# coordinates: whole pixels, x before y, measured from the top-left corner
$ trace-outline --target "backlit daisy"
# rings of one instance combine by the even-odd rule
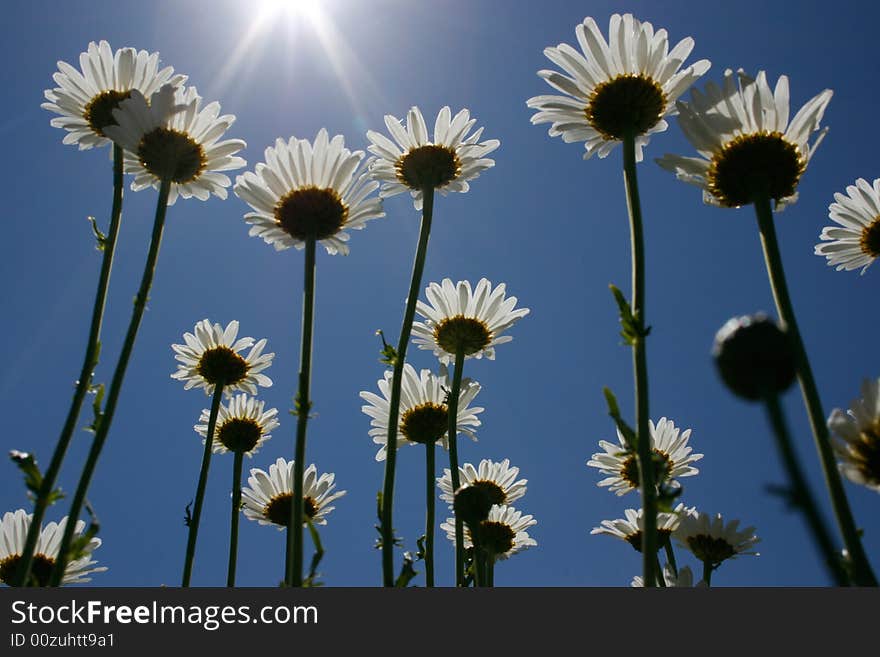
[[[669,52],[667,32],[663,28],[656,32],[650,23],[639,21],[629,14],[615,14],[610,17],[609,38],[607,42],[593,18],[588,17],[575,29],[580,51],[567,44],[546,48],[543,53],[566,74],[543,69],[537,73],[552,87],[566,95],[543,95],[527,100],[528,107],[538,110],[531,119],[532,124],[550,123],[549,136],[561,136],[566,143],[584,141],[584,160],[597,154],[601,159],[607,156],[629,130],[635,138],[636,161],[642,161],[642,149],[649,141],[650,135],[667,130],[665,117],[676,113],[674,104],[677,98],[710,68],[709,60],[701,60],[683,69],[682,65],[695,45],[691,37],[684,38]]]
[[[495,161],[485,157],[500,146],[500,140],[494,139],[480,142],[483,127],[469,134],[476,122],[464,108],[453,117],[447,105],[438,113],[434,126],[433,140],[429,139],[426,123],[418,107],[412,107],[408,112],[405,128],[395,116],[385,115],[385,124],[394,141],[384,135],[371,130],[366,133],[371,143],[368,150],[378,158],[370,165],[371,176],[382,184],[380,194],[383,198],[410,191],[416,210],[422,210],[422,192],[426,189],[435,189],[444,194],[451,192],[468,192],[468,181],[478,177],[481,172],[494,166]]]
[[[500,335],[531,311],[527,308],[515,308],[517,297],[505,297],[506,287],[503,283],[493,289],[491,282],[484,278],[480,280],[473,291],[468,281],[460,281],[454,285],[447,277],[441,284],[431,283],[425,290],[428,303],[417,301],[417,312],[426,319],[412,323],[413,342],[421,349],[430,350],[444,363],[454,362],[457,349],[462,348],[467,358],[481,358],[485,355],[489,360],[494,360],[495,354],[494,346],[513,340],[512,336]]]
[[[689,566],[685,566],[679,569],[677,576],[671,566],[667,564],[663,569],[664,579],[667,587],[680,587],[689,588],[694,587],[693,574]],[[632,581],[631,586],[637,588],[644,587],[644,579],[640,576],[635,576]],[[696,586],[705,586],[705,582],[701,580]]]
[[[252,337],[238,338],[239,321],[231,321],[225,329],[218,323],[212,325],[207,318],[197,323],[193,333],[184,333],[185,344],[172,344],[178,369],[171,377],[185,382],[185,389],[204,387],[206,394],[213,394],[215,384],[222,384],[226,393],[231,396],[234,391],[241,390],[255,396],[257,390],[256,386],[270,387],[273,381],[262,372],[271,365],[274,353],[262,354],[267,339],[262,339],[255,343]],[[246,357],[238,353],[247,348],[251,348]]]
[[[625,509],[625,519],[607,520],[601,521],[601,527],[596,527],[591,530],[591,534],[606,534],[627,542],[636,550],[641,552],[642,546],[642,535],[644,524],[643,509]],[[657,515],[658,550],[664,546],[669,537],[678,525],[680,514],[684,508],[684,504],[679,504],[672,513],[660,512]]]
[[[754,533],[754,526],[738,530],[740,520],[734,520],[725,524],[720,513],[713,516],[698,511],[692,507],[684,511],[681,515],[680,522],[674,533],[675,540],[683,547],[691,551],[699,560],[716,567],[722,562],[741,554],[758,556],[758,552],[750,551],[751,547],[760,540]]]
[[[655,461],[655,473],[654,481],[658,484],[681,477],[697,475],[699,471],[691,464],[703,458],[703,454],[693,454],[688,442],[691,430],[680,431],[672,422],[664,417],[660,419],[656,425],[649,420],[650,435]],[[618,429],[618,445],[604,440],[598,443],[605,452],[595,453],[586,465],[596,468],[607,477],[599,482],[597,486],[608,486],[609,490],[620,496],[639,488],[639,477],[637,455],[627,449],[624,437]]]
[[[537,546],[537,542],[531,538],[526,530],[538,522],[530,515],[524,515],[519,511],[509,506],[493,505],[486,520],[481,522],[478,531],[481,546],[497,560],[507,559],[514,554],[530,547]],[[455,518],[448,518],[440,527],[445,531],[449,540],[455,544]],[[471,527],[465,527],[464,544],[465,548],[473,548],[472,533]]]
[[[874,180],[873,186],[860,177],[855,184],[847,187],[847,195],[835,193],[834,197],[836,202],[829,205],[829,217],[839,226],[830,226],[823,228],[820,238],[824,242],[815,246],[815,254],[825,256],[829,266],[836,266],[837,270],[852,270],[862,267],[862,275],[880,254],[880,178]]]
[[[441,365],[439,377],[426,368],[417,374],[415,369],[408,363],[404,365],[401,391],[397,439],[398,447],[402,444],[431,444],[439,440],[444,447],[448,448],[447,437],[448,423],[446,398],[450,387],[446,368]],[[381,446],[375,457],[378,462],[386,459],[390,393],[393,373],[386,370],[383,380],[377,381],[382,397],[368,391],[362,391],[359,396],[369,404],[362,406],[362,411],[372,418],[369,434],[375,443]],[[479,383],[466,378],[461,382],[457,418],[457,430],[476,441],[474,429],[482,424],[476,416],[485,409],[479,407],[468,407],[481,389]]]
[[[709,204],[727,207],[737,207],[751,203],[757,198],[774,199],[778,210],[795,201],[797,185],[811,158],[827,131],[823,128],[813,143],[809,143],[810,135],[819,129],[821,119],[832,96],[832,90],[826,90],[809,100],[789,122],[789,85],[787,76],[781,76],[772,92],[763,70],[753,79],[740,70],[736,75],[728,68],[725,72],[723,88],[709,82],[704,93],[692,89],[690,103],[678,101],[680,127],[701,157],[686,157],[668,154],[657,161],[660,166],[675,173],[680,180],[702,188],[704,201]]]
[[[111,143],[103,129],[116,123],[112,111],[135,90],[147,98],[164,85],[180,86],[187,80],[186,76],[173,73],[173,67],[158,68],[159,54],[125,47],[114,52],[106,40],[98,43],[90,42],[87,51],[80,54],[80,71],[63,61],[57,63],[59,70],[52,76],[58,87],[44,92],[47,101],[40,106],[61,116],[51,119],[50,125],[69,131],[63,140],[63,144],[76,144],[82,150]]]
[[[519,474],[519,467],[510,467],[509,458],[497,463],[484,458],[476,469],[472,464],[468,463],[459,468],[461,486],[469,485],[483,489],[492,504],[503,505],[509,505],[522,497],[526,491],[527,479],[516,479]],[[444,476],[437,478],[437,484],[441,491],[440,498],[453,508],[454,494],[450,469],[444,468]]]
[[[279,138],[273,146],[265,150],[266,162],[257,164],[254,172],[248,172],[237,177],[234,192],[256,211],[245,214],[245,220],[252,225],[249,235],[260,237],[277,250],[293,247],[303,249],[308,236],[314,236],[330,254],[348,254],[348,229],[362,229],[369,220],[384,216],[380,199],[370,194],[380,186],[361,165],[364,155],[363,151],[352,152],[344,146],[344,139],[340,134],[330,140],[326,130],[321,128],[313,144],[307,140],[291,137],[287,143]]]
[[[864,380],[862,387],[862,397],[853,401],[846,412],[835,408],[828,421],[829,427],[835,435],[833,441],[834,450],[839,460],[838,467],[845,476],[853,482],[867,487],[880,493],[880,380]]]
[[[260,469],[251,469],[248,483],[250,487],[242,489],[243,511],[246,517],[263,525],[276,525],[280,530],[290,525],[292,496],[294,462],[279,458],[274,464],[270,465],[268,473]],[[326,515],[336,507],[328,505],[346,494],[346,491],[335,491],[335,473],[325,473],[318,476],[316,467],[313,463],[303,473],[303,488],[304,514],[315,524],[326,525]]]
[[[233,115],[220,115],[220,103],[212,102],[202,108],[202,100],[195,87],[176,88],[166,84],[147,101],[145,95],[136,90],[112,112],[117,125],[106,127],[103,132],[126,150],[125,172],[135,174],[131,187],[135,192],[151,186],[158,189],[163,178],[171,182],[168,204],[172,205],[178,196],[207,200],[212,193],[222,199],[226,198],[230,179],[221,172],[241,168],[246,164],[244,159],[234,155],[247,145],[240,139],[219,140],[236,119]]]
[[[212,446],[213,453],[240,452],[251,457],[265,441],[271,438],[270,432],[279,426],[277,419],[278,410],[274,408],[264,411],[264,402],[242,393],[230,399],[228,406],[223,404],[219,406]],[[206,439],[210,417],[210,409],[203,409],[200,418],[200,424],[194,426],[195,431]]]
[[[9,585],[14,580],[21,557],[32,516],[22,509],[12,512],[6,512],[0,521],[0,581]],[[35,548],[31,572],[31,577],[36,586],[48,586],[51,574],[56,562],[61,541],[68,520],[66,516],[59,523],[51,522],[41,529]],[[83,583],[91,581],[89,574],[106,571],[107,567],[96,567],[91,555],[102,543],[100,538],[92,537],[85,547],[83,556],[67,563],[61,584]],[[75,535],[79,536],[85,528],[85,522],[81,520],[75,524]]]

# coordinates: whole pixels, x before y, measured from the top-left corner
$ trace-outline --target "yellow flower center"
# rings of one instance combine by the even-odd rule
[[[736,551],[725,539],[713,537],[708,535],[700,534],[687,538],[687,544],[694,555],[703,562],[708,562],[714,565],[734,556]]]
[[[45,587],[48,586],[56,560],[43,554],[35,554],[32,561],[29,586]],[[0,581],[10,586],[15,579],[19,565],[21,561],[21,555],[11,555],[0,561]]]
[[[266,506],[263,512],[264,517],[274,524],[289,528],[292,509],[292,493],[289,492],[280,494],[272,498]],[[304,512],[304,516],[310,519],[314,518],[319,510],[318,503],[311,496],[304,496],[303,502]]]
[[[437,324],[433,331],[435,340],[440,347],[449,354],[456,354],[460,348],[465,355],[471,355],[478,352],[488,346],[492,339],[492,334],[487,325],[481,320],[458,315],[443,320]]]
[[[848,443],[848,451],[853,463],[868,484],[875,486],[880,485],[880,421],[876,421],[870,426],[865,428],[860,432],[858,441]]]
[[[626,536],[625,539],[636,551],[641,552],[642,550],[642,530],[640,529]],[[658,550],[664,547],[668,541],[671,534],[672,530],[657,527],[657,546]]]
[[[479,528],[479,542],[481,547],[486,551],[493,555],[500,555],[509,552],[514,546],[515,533],[509,525],[500,522],[487,520],[480,523]]]
[[[255,419],[234,417],[225,421],[217,430],[216,438],[228,451],[235,452],[248,453],[254,449],[262,436],[262,427]]]
[[[335,189],[310,186],[293,190],[281,198],[276,205],[274,212],[276,222],[283,230],[296,239],[301,240],[313,237],[317,240],[328,238],[337,233],[347,222],[349,210]]]
[[[461,173],[461,162],[458,155],[454,149],[444,146],[431,144],[414,148],[398,158],[394,165],[397,177],[401,183],[414,190],[422,190],[428,188],[440,188],[457,178]]]
[[[737,207],[751,203],[760,198],[779,200],[794,195],[799,179],[806,168],[807,163],[796,145],[787,141],[781,132],[760,132],[738,136],[727,143],[713,157],[707,174],[708,190],[723,206]]]
[[[191,182],[197,179],[207,166],[207,160],[203,147],[187,134],[169,128],[159,127],[145,134],[138,145],[137,155],[141,164],[151,173],[158,178],[180,184]]]
[[[586,119],[595,130],[607,140],[621,140],[629,130],[634,135],[644,134],[659,122],[666,110],[667,100],[662,87],[650,77],[644,75],[624,74],[599,84],[591,92],[585,111]]]
[[[667,478],[672,469],[672,461],[668,455],[654,448],[653,452],[654,482],[658,484],[663,483]],[[636,454],[632,454],[623,461],[620,470],[620,477],[634,489],[639,488],[640,484],[638,461]]]
[[[429,402],[422,404],[409,409],[403,413],[400,423],[400,432],[410,441],[423,444],[433,444],[447,432],[448,420],[447,409],[445,405],[440,405]]]
[[[875,258],[880,257],[880,216],[874,218],[873,222],[869,225],[863,228],[862,234],[860,240],[860,245],[861,249],[865,254]]]
[[[230,385],[238,383],[245,378],[249,370],[249,366],[245,359],[228,347],[224,346],[219,346],[207,350],[203,353],[196,368],[197,373],[203,377],[210,384]]]
[[[111,112],[118,107],[122,101],[128,99],[131,95],[131,91],[125,91],[107,90],[93,97],[84,108],[83,117],[93,131],[100,136],[105,137],[103,129],[108,126],[115,126],[117,124]]]

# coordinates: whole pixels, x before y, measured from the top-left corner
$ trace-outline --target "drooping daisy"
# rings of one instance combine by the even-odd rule
[[[408,112],[405,128],[396,117],[389,115],[384,116],[386,126],[394,141],[384,135],[371,130],[366,133],[371,143],[368,150],[378,158],[369,166],[372,177],[383,184],[379,194],[384,198],[409,191],[413,199],[416,210],[422,210],[423,189],[437,189],[444,195],[449,192],[468,192],[468,181],[478,177],[481,172],[494,166],[495,161],[485,157],[500,146],[500,140],[494,139],[480,142],[483,127],[468,135],[476,122],[467,109],[462,109],[453,118],[449,106],[442,107],[435,120],[433,140],[429,139],[426,123],[420,109],[414,106]]]
[[[266,162],[257,164],[254,172],[247,172],[237,177],[234,192],[256,211],[245,214],[245,220],[252,225],[249,235],[260,237],[278,251],[292,247],[303,249],[310,234],[320,241],[329,254],[348,254],[348,229],[362,229],[369,220],[385,216],[379,197],[369,197],[379,186],[361,165],[364,155],[363,151],[351,151],[344,146],[344,138],[340,134],[330,140],[326,129],[321,128],[313,144],[307,140],[291,137],[287,143],[279,138],[273,146],[265,150]]]
[[[510,467],[509,458],[499,462],[494,462],[488,459],[483,459],[476,468],[468,462],[459,468],[461,486],[473,486],[483,489],[492,504],[503,505],[509,505],[522,497],[526,491],[527,479],[516,479],[519,474],[519,467]],[[445,468],[443,476],[436,479],[441,492],[440,498],[445,501],[453,508],[454,498],[454,493],[450,468]]]
[[[126,150],[125,172],[135,174],[131,187],[135,192],[151,186],[158,189],[163,179],[171,182],[168,205],[173,205],[178,196],[206,200],[213,194],[225,200],[231,180],[221,172],[241,168],[246,164],[244,159],[234,155],[247,145],[240,139],[220,140],[236,119],[233,115],[220,115],[220,105],[215,101],[202,107],[202,100],[195,87],[176,88],[166,85],[151,96],[149,103],[144,94],[136,90],[112,112],[117,124],[103,129],[107,135]]]
[[[446,399],[450,385],[446,368],[441,365],[439,375],[434,375],[429,369],[422,369],[418,375],[412,365],[406,363],[403,370],[398,425],[397,444],[431,444],[438,441],[447,449],[448,420]],[[381,446],[375,457],[377,461],[383,461],[386,457],[391,390],[393,372],[386,371],[383,379],[378,381],[381,397],[369,391],[361,391],[359,396],[369,404],[362,406],[362,411],[372,418],[369,434],[375,443]],[[464,378],[461,385],[457,417],[457,430],[476,441],[474,429],[482,424],[476,416],[485,409],[481,407],[468,407],[481,389],[480,383]]]
[[[720,513],[713,516],[698,511],[693,507],[686,510],[681,514],[680,521],[674,533],[675,540],[683,547],[691,551],[699,560],[716,567],[725,560],[741,555],[756,555],[760,554],[749,549],[760,540],[754,533],[754,526],[738,530],[740,520],[734,520],[725,524]]]
[[[667,587],[679,587],[690,588],[695,586],[693,580],[693,574],[689,566],[685,566],[679,569],[677,576],[671,567],[668,563],[663,569],[664,579]],[[631,586],[635,588],[644,587],[644,579],[640,576],[635,576],[632,581]],[[697,587],[705,586],[705,582],[701,581],[696,584]]]
[[[823,242],[815,246],[815,255],[826,256],[828,266],[836,266],[836,270],[851,270],[862,267],[862,275],[880,254],[880,178],[874,180],[873,186],[860,177],[855,184],[847,187],[847,195],[835,193],[834,197],[836,202],[829,205],[829,217],[839,226],[830,226],[823,228],[820,238]]]
[[[212,448],[213,453],[240,452],[252,457],[263,443],[271,438],[270,432],[279,426],[277,419],[278,410],[274,408],[264,411],[265,402],[241,393],[230,400],[228,406],[222,404],[219,406]],[[200,418],[200,423],[193,428],[204,438],[207,438],[210,409],[203,409]]]
[[[413,342],[422,350],[431,350],[444,364],[454,362],[457,349],[462,348],[466,358],[481,358],[485,355],[489,360],[494,360],[495,354],[494,346],[513,340],[512,336],[500,335],[531,311],[527,308],[515,309],[517,297],[506,297],[506,287],[503,283],[493,288],[491,282],[483,277],[472,291],[469,281],[460,281],[455,285],[447,278],[440,283],[431,283],[425,290],[428,303],[417,301],[417,312],[426,319],[412,323]]]
[[[789,122],[789,85],[787,76],[781,76],[772,92],[763,70],[753,79],[740,70],[735,74],[729,69],[725,71],[723,87],[708,82],[704,93],[692,89],[690,103],[678,101],[680,127],[701,157],[686,157],[668,154],[656,161],[660,166],[674,173],[681,180],[704,189],[703,198],[706,203],[727,207],[739,207],[764,197],[775,200],[775,208],[780,209],[795,201],[797,184],[828,129],[822,129],[813,143],[809,142],[812,133],[819,130],[821,118],[834,92],[826,89],[806,103]]]
[[[290,522],[293,493],[293,478],[294,462],[280,458],[270,466],[268,472],[257,468],[251,469],[248,483],[250,487],[242,489],[243,511],[246,517],[263,525],[276,525],[279,530],[289,526]],[[305,471],[303,477],[304,514],[315,524],[326,525],[326,515],[336,507],[328,506],[337,499],[345,495],[347,491],[335,491],[335,473],[325,473],[318,476],[316,466],[312,463]]]
[[[47,101],[40,106],[61,116],[50,120],[50,126],[66,129],[68,133],[63,140],[63,144],[77,144],[80,150],[107,145],[111,142],[103,129],[116,123],[112,113],[135,89],[147,99],[166,83],[177,87],[186,81],[187,76],[173,73],[171,66],[159,70],[159,54],[131,48],[123,48],[114,52],[106,40],[98,43],[90,42],[87,51],[80,54],[80,71],[63,61],[57,63],[59,70],[52,76],[58,87],[44,92]]]
[[[680,431],[673,422],[663,417],[655,424],[649,420],[650,436],[654,456],[655,472],[654,481],[658,484],[678,478],[696,475],[700,471],[691,464],[703,458],[703,454],[693,454],[688,442],[691,430]],[[600,440],[599,445],[605,452],[595,453],[586,465],[596,468],[607,477],[599,482],[598,486],[608,486],[610,490],[620,496],[639,488],[639,476],[637,455],[627,449],[624,437],[618,429],[618,444]]]
[[[172,344],[178,369],[170,377],[185,382],[185,389],[204,388],[207,395],[213,394],[215,384],[222,384],[228,396],[239,390],[255,395],[257,391],[256,386],[270,387],[273,381],[262,372],[271,365],[274,353],[262,354],[267,339],[262,339],[255,343],[252,337],[238,338],[239,322],[232,320],[225,329],[218,323],[212,324],[207,318],[197,323],[193,333],[184,333],[185,344]],[[249,347],[250,351],[246,357],[238,353]]]
[[[636,550],[641,552],[642,546],[642,534],[644,527],[643,509],[625,509],[625,519],[607,520],[601,521],[601,527],[596,527],[591,530],[591,534],[606,534],[628,542]],[[658,550],[664,547],[666,542],[679,523],[680,515],[684,508],[684,504],[679,504],[672,513],[661,512],[657,513],[657,522]]]
[[[9,585],[15,580],[16,572],[24,549],[26,536],[33,516],[22,509],[12,512],[6,512],[0,521],[0,581]],[[31,571],[31,577],[37,586],[48,586],[68,519],[66,516],[59,523],[51,522],[41,529],[35,548]],[[67,562],[61,584],[83,583],[91,581],[90,574],[107,571],[106,567],[97,567],[91,555],[102,543],[100,538],[92,537],[84,548],[83,557]],[[78,537],[85,528],[85,522],[78,520],[75,526],[75,533]]]
[[[588,17],[575,29],[581,52],[567,44],[546,48],[543,53],[565,72],[542,70],[537,73],[551,86],[566,95],[543,95],[527,100],[528,107],[538,110],[531,120],[532,124],[550,123],[549,136],[561,136],[566,143],[583,141],[585,148],[584,160],[596,155],[605,158],[630,130],[635,138],[636,161],[642,161],[642,149],[649,141],[650,135],[667,130],[666,116],[675,115],[675,100],[710,68],[709,60],[701,60],[683,69],[682,65],[695,45],[691,37],[684,38],[669,52],[667,32],[663,28],[656,32],[650,23],[640,21],[629,14],[623,15],[613,14],[610,19],[607,43],[593,18]]]
[[[493,556],[496,561],[506,559],[516,553],[537,545],[536,541],[530,537],[526,529],[537,524],[532,515],[524,515],[519,511],[509,506],[493,505],[489,512],[488,518],[480,523],[479,530],[479,541],[482,547]],[[440,527],[445,531],[449,540],[455,545],[455,518],[448,518]],[[465,527],[464,544],[465,548],[473,548],[472,531],[471,527]]]
[[[827,422],[834,435],[832,444],[839,460],[838,465],[841,472],[851,481],[865,486],[880,493],[880,380],[865,380],[862,385],[862,397],[853,401],[846,412],[835,408]]]

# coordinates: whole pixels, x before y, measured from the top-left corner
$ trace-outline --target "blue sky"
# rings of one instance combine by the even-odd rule
[[[94,215],[106,226],[112,190],[108,150],[77,152],[39,106],[59,59],[74,63],[92,39],[154,51],[238,120],[227,135],[245,140],[249,170],[277,137],[312,138],[321,127],[344,136],[350,148],[366,149],[366,129],[383,130],[383,114],[403,116],[414,103],[433,118],[441,106],[469,107],[487,137],[501,139],[495,166],[472,184],[470,193],[438,198],[424,280],[502,280],[532,313],[513,328],[514,341],[497,349],[497,361],[468,361],[465,374],[482,382],[480,442],[462,441],[461,461],[509,458],[529,481],[529,491],[516,506],[539,521],[530,533],[540,545],[498,566],[497,585],[625,586],[640,569],[639,555],[625,544],[589,531],[639,502],[633,493],[620,499],[596,486],[599,474],[585,466],[600,439],[615,439],[600,390],[609,385],[632,417],[631,354],[620,342],[609,282],[629,289],[629,242],[619,148],[607,160],[581,160],[582,146],[547,137],[546,126],[531,126],[525,100],[549,89],[534,73],[551,66],[542,48],[574,40],[574,26],[589,14],[605,29],[610,13],[627,11],[668,30],[672,41],[694,36],[693,59],[710,58],[715,81],[727,67],[789,75],[793,108],[827,87],[836,92],[823,121],[832,129],[801,182],[799,202],[776,219],[791,291],[827,413],[857,397],[862,378],[878,376],[876,272],[836,272],[812,253],[833,196],[859,177],[877,178],[873,32],[880,10],[868,4],[738,2],[428,2],[326,0],[321,31],[304,17],[277,19],[256,31],[249,3],[227,2],[17,3],[8,7],[1,115],[6,234],[1,246],[0,410],[4,419],[3,448],[33,451],[45,467],[64,419],[80,364],[99,264],[85,216]],[[154,287],[113,426],[89,496],[102,522],[99,561],[110,568],[94,585],[178,585],[186,539],[183,509],[193,496],[203,446],[192,428],[210,398],[169,378],[176,366],[170,347],[199,320],[240,321],[242,334],[267,339],[277,358],[268,373],[276,384],[259,395],[280,411],[282,426],[246,466],[267,468],[278,456],[293,457],[294,421],[286,414],[295,391],[299,354],[302,253],[279,252],[247,234],[244,203],[233,195],[226,201],[181,200],[171,208]],[[714,585],[820,585],[828,582],[801,520],[764,489],[784,480],[762,410],[731,397],[717,378],[709,353],[714,333],[730,316],[773,309],[752,208],[724,210],[704,206],[696,189],[678,182],[651,161],[667,152],[692,154],[674,120],[669,131],[653,138],[639,169],[647,246],[651,415],[692,429],[691,445],[704,455],[699,476],[684,480],[686,503],[756,526],[761,555],[728,562],[713,576]],[[327,553],[320,570],[327,585],[373,586],[381,582],[379,553],[374,550],[375,495],[383,479],[357,392],[375,389],[382,372],[375,329],[397,336],[419,223],[407,197],[387,200],[386,217],[353,234],[349,257],[318,255],[313,385],[315,418],[309,425],[308,457],[347,491],[321,533]],[[145,257],[156,194],[127,193],[96,381],[109,381]],[[214,457],[193,579],[195,586],[225,583],[232,456]],[[238,583],[272,587],[281,577],[284,534],[242,519]],[[408,446],[400,451],[395,525],[411,551],[424,528],[423,450]],[[877,493],[845,483],[868,552],[880,568],[880,518]],[[783,398],[803,462],[822,500],[826,497],[799,392],[795,387]],[[20,479],[10,463],[0,481],[0,511],[27,507]],[[91,435],[80,431],[61,474],[61,487],[73,491]],[[452,550],[438,529],[438,581],[451,582]],[[434,366],[430,353],[409,350],[416,368]],[[55,521],[67,512],[64,500],[47,514]]]

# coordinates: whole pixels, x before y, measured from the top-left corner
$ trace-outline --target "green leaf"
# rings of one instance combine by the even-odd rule
[[[382,363],[392,367],[396,364],[398,356],[396,349],[385,341],[383,330],[379,329],[375,334],[381,337],[383,345],[382,349],[380,351],[380,357],[379,361]]]
[[[426,542],[427,536],[423,535],[417,539],[417,543],[418,549],[415,556],[415,560],[424,560],[426,556]]]
[[[394,587],[401,588],[407,587],[411,580],[419,574],[413,567],[413,559],[409,552],[404,552],[404,561],[400,573],[395,581]]]
[[[92,403],[93,417],[93,422],[84,429],[87,431],[96,434],[104,417],[102,410],[102,404],[105,392],[105,387],[103,383],[95,385],[91,385],[89,391],[95,395]]]
[[[193,501],[191,501],[185,506],[185,511],[184,522],[186,527],[190,527],[193,519],[192,517],[191,508],[193,504]]]
[[[310,565],[309,575],[303,581],[303,587],[315,587],[324,585],[318,579],[319,573],[317,573],[317,568],[324,555],[324,551],[319,534],[311,519],[307,517],[306,521],[315,549]]]
[[[640,336],[639,325],[633,314],[631,306],[623,294],[617,287],[612,284],[609,287],[616,301],[619,311],[619,317],[621,325],[621,336],[627,345],[632,346]]]
[[[75,537],[72,541],[68,552],[67,561],[68,564],[89,555],[88,547],[90,542],[98,533],[100,529],[100,523],[90,504],[86,502],[85,507],[90,517],[90,522],[85,532]]]
[[[612,392],[608,387],[604,387],[603,392],[608,408],[608,414],[614,421],[618,429],[623,436],[627,449],[634,453],[637,449],[638,441],[636,433],[622,418],[616,398]]]
[[[38,497],[43,483],[43,477],[40,471],[36,460],[32,454],[12,449],[9,453],[10,458],[24,475],[25,485],[28,491],[27,497],[34,502]],[[64,495],[60,488],[55,488],[47,495],[47,504],[50,505],[63,498]]]
[[[99,251],[104,251],[106,246],[107,237],[100,229],[94,216],[88,216],[87,219],[90,223],[93,234],[96,240],[96,249]]]

